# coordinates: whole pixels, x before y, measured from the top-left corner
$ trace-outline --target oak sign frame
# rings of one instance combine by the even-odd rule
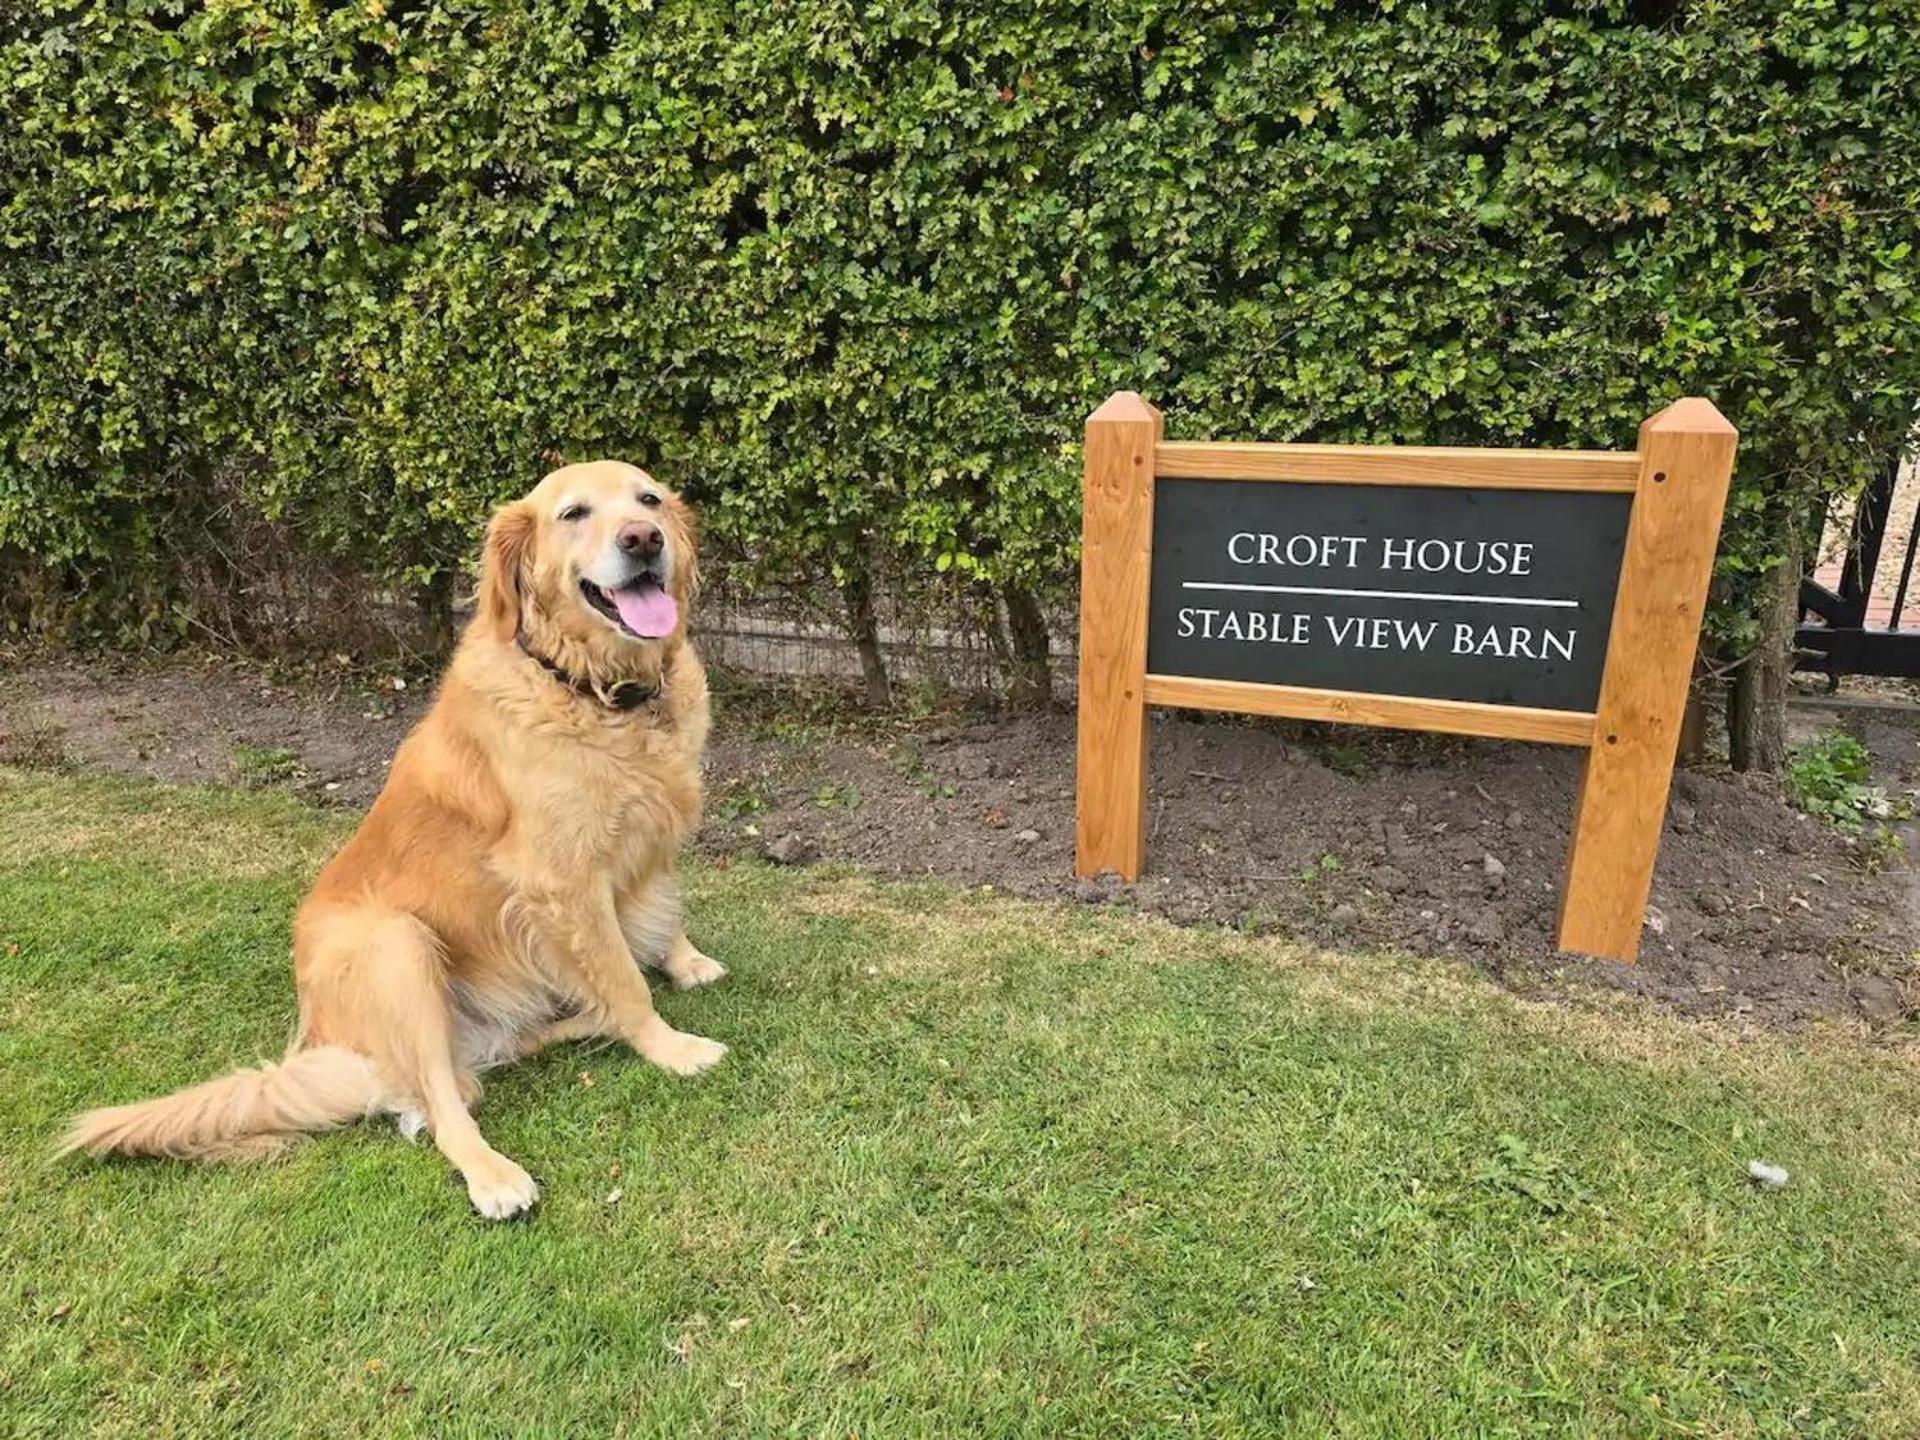
[[[1558,947],[1631,962],[1637,952],[1737,438],[1735,428],[1704,398],[1682,398],[1642,424],[1635,452],[1167,442],[1159,411],[1133,391],[1112,396],[1086,422],[1077,769],[1076,874],[1138,878],[1145,860],[1147,711],[1152,706],[1194,708],[1582,746],[1588,750],[1562,892]],[[1148,673],[1148,614],[1156,483],[1159,477],[1316,484],[1613,493],[1631,496],[1623,556],[1595,710],[1565,710]]]

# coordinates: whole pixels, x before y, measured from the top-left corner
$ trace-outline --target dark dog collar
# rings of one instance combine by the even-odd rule
[[[621,681],[603,689],[574,675],[549,658],[534,651],[529,645],[523,631],[516,631],[515,642],[520,650],[539,665],[551,676],[577,695],[591,699],[613,710],[624,712],[633,710],[658,698],[662,691],[666,667],[670,660],[663,662],[662,683],[646,684],[636,681]]]

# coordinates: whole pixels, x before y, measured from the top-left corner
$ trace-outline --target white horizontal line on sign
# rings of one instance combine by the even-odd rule
[[[1440,592],[1420,592],[1224,582],[1183,582],[1183,589],[1348,598],[1415,600],[1551,608],[1578,608],[1580,601],[1570,598],[1544,598],[1501,596]]]

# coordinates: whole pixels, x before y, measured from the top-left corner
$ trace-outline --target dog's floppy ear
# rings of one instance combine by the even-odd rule
[[[478,609],[483,622],[503,639],[512,639],[520,627],[524,571],[537,523],[534,510],[523,500],[497,509],[489,524],[484,547]]]

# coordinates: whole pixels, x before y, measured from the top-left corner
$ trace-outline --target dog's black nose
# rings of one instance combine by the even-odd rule
[[[657,556],[664,546],[664,535],[658,526],[644,522],[630,522],[619,531],[616,542],[623,553],[649,558]]]

